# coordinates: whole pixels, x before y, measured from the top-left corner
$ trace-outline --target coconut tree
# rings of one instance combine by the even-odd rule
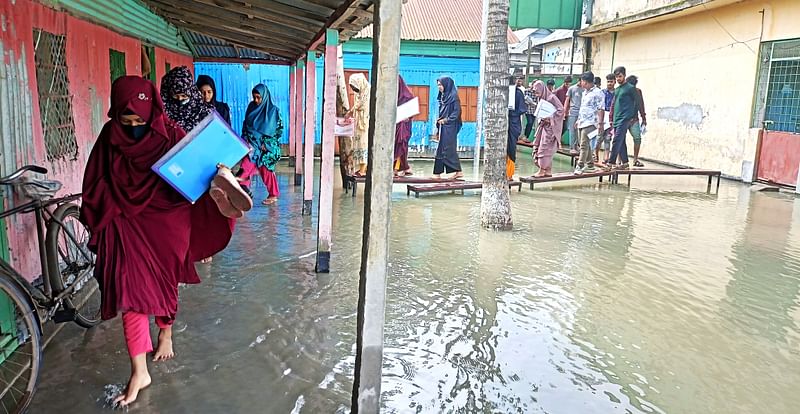
[[[508,33],[509,0],[484,0],[483,34],[486,47],[486,54],[482,70],[485,71],[483,132],[485,137],[485,164],[481,205],[481,222],[483,227],[498,230],[510,230],[512,226],[512,218],[506,170],[506,159],[508,124],[508,75],[509,61],[507,31]]]

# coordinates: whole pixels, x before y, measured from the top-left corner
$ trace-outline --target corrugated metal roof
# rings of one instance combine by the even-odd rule
[[[224,42],[201,42],[199,46],[189,45],[194,55],[202,60],[217,59],[248,59],[241,54],[248,56],[280,56],[283,60],[302,58],[312,46],[324,48],[324,41],[321,45],[317,41],[324,38],[326,27],[340,30],[340,40],[344,41],[370,23],[372,18],[373,0],[278,0],[258,2],[249,2],[225,0],[141,0],[166,20],[184,31],[186,38],[193,38],[202,33],[204,41],[216,39]],[[85,2],[90,0],[68,0]]]
[[[154,45],[190,55],[190,50],[180,35],[177,29],[162,18],[151,11],[148,7],[137,0],[52,0],[44,3],[58,9],[64,10],[69,13],[139,39],[142,39]]]
[[[403,6],[403,18],[401,36],[402,40],[422,40],[468,42],[480,42],[482,25],[482,0],[408,0]],[[357,38],[373,38],[373,29],[371,24],[358,33]],[[508,35],[508,42],[512,44],[520,42],[510,29]]]
[[[537,46],[554,42],[566,39],[572,39],[574,31],[567,29],[560,29],[556,30],[545,38],[533,41],[533,46]]]
[[[200,34],[196,32],[186,31],[185,33],[194,50],[194,52],[201,60],[212,59],[231,59],[254,60],[260,60],[283,63],[288,63],[290,60],[252,49],[239,47],[222,40]]]

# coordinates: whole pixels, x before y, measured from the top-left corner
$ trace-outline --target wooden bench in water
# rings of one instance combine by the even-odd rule
[[[599,169],[596,171],[578,175],[573,173],[561,173],[555,174],[549,177],[537,177],[533,176],[523,177],[519,181],[530,184],[530,190],[534,189],[534,185],[538,183],[542,183],[577,180],[591,178],[598,178],[602,184],[604,177],[610,177],[610,182],[614,181],[615,171],[606,171]]]
[[[559,148],[556,153],[562,155],[570,157],[570,165],[574,167],[577,164],[578,154],[573,154],[567,149]],[[526,147],[533,148],[532,142],[517,141],[517,145]]]
[[[438,182],[435,184],[409,184],[407,187],[407,196],[414,192],[416,198],[421,193],[451,192],[460,191],[463,196],[464,190],[482,189],[482,182],[462,181],[450,181],[448,182]],[[521,190],[521,182],[517,181],[509,181],[508,184],[509,188],[517,187],[519,192]]]
[[[630,184],[632,174],[633,175],[663,175],[692,176],[708,176],[707,192],[711,192],[712,179],[716,176],[716,191],[719,190],[721,175],[721,171],[715,170],[673,168],[671,169],[639,168],[632,168],[634,169],[621,170],[617,170],[614,179],[614,183],[619,183],[619,176],[622,175],[628,177],[627,183]]]
[[[455,182],[456,180],[447,178],[437,179],[432,177],[416,176],[410,175],[412,176],[396,176],[392,179],[394,184],[427,184]],[[362,176],[358,177],[354,176],[350,176],[346,178],[347,189],[352,189],[352,196],[355,198],[358,184],[362,184],[366,182],[366,177]]]

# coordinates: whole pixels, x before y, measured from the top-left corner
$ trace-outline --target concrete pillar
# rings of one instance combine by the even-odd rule
[[[295,80],[296,72],[296,65],[291,65],[290,70],[289,99],[290,103],[289,120],[289,166],[295,166],[295,140],[297,139],[296,130],[296,100],[295,102],[296,86]]]
[[[393,154],[396,114],[402,2],[394,0],[378,0],[374,10],[374,53],[372,71],[369,140],[369,163],[365,188],[364,216],[357,324],[357,349],[351,409],[353,413],[378,413],[380,409],[381,381],[386,282],[388,270],[388,250],[391,198],[393,175]]]
[[[302,215],[311,215],[313,199],[313,189],[314,179],[313,172],[316,119],[316,52],[308,51],[306,61],[306,89],[305,118],[304,167],[303,167],[305,174],[303,178],[303,204]]]
[[[322,146],[318,225],[318,243],[315,270],[319,273],[329,273],[331,247],[334,174],[335,140],[334,132],[336,116],[337,72],[338,50],[338,30],[328,29],[326,33],[326,47],[325,51],[323,101],[322,136]]]
[[[304,85],[303,80],[305,63],[302,59],[297,62],[295,77],[295,112],[293,116],[295,117],[295,129],[294,133],[295,137],[295,176],[294,185],[298,186],[302,185],[303,164],[303,154],[302,145],[304,108],[303,104],[304,90]]]

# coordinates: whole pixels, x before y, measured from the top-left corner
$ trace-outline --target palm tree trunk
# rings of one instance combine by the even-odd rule
[[[513,227],[506,169],[506,159],[508,124],[508,91],[509,63],[507,34],[508,28],[509,0],[484,0],[488,5],[488,21],[484,21],[486,38],[485,85],[484,127],[486,167],[484,171],[481,210],[481,225],[486,228],[500,230],[509,230]]]

